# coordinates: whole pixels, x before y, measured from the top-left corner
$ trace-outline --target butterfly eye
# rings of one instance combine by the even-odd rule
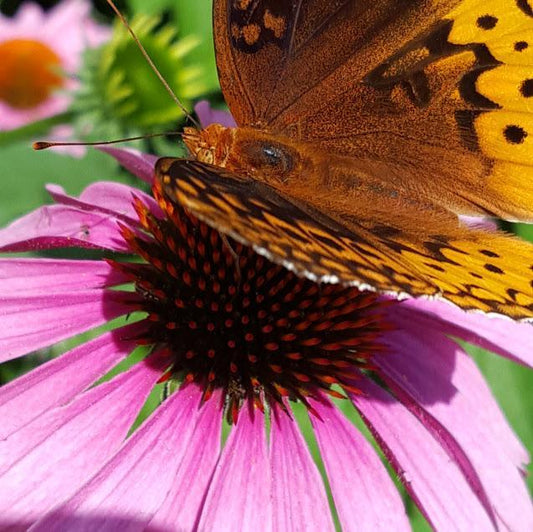
[[[246,157],[249,168],[254,168],[258,174],[268,181],[276,180],[283,183],[287,182],[290,173],[295,170],[299,158],[297,153],[292,149],[283,145],[266,141],[256,141],[243,144],[241,153]]]
[[[279,167],[288,170],[291,165],[292,167],[292,161],[288,155],[282,150],[280,148],[269,145],[262,147],[263,157],[265,162],[267,166]]]

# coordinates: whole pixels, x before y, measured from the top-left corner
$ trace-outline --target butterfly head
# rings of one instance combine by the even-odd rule
[[[191,155],[200,162],[225,168],[241,176],[264,181],[274,185],[287,184],[292,173],[298,172],[304,159],[303,155],[290,139],[286,142],[278,136],[274,137],[268,133],[252,128],[228,128],[218,124],[212,124],[201,131],[191,127],[184,128],[184,134],[183,139]]]
[[[232,133],[233,129],[225,127],[219,124],[212,124],[202,130],[191,127],[184,128],[183,140],[192,156],[197,160],[204,163],[218,166],[225,167],[228,154],[232,144]]]

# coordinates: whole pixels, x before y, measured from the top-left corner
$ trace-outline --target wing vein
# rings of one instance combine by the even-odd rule
[[[286,70],[288,62],[292,55],[292,50],[295,38],[298,21],[301,11],[303,0],[298,0],[298,2],[295,13],[295,17],[293,25],[291,29],[290,41],[289,42],[288,51],[284,61],[282,69],[271,92],[271,94],[264,108],[263,117],[268,114],[268,110],[273,98],[276,93],[279,83],[284,77]]]
[[[302,42],[297,51],[293,50],[296,32],[303,2],[303,0],[299,0],[296,9],[294,22],[291,31],[290,41],[287,54],[281,71],[271,93],[271,95],[265,107],[264,114],[268,116],[268,111],[271,102],[275,96],[279,82],[283,80],[286,72],[287,66],[291,59],[296,56],[299,50],[305,48],[306,44],[318,35],[326,25],[330,23],[348,4],[350,0],[346,0],[318,26],[306,40]],[[342,64],[334,68],[332,71],[325,74],[323,79],[327,77],[341,66]],[[282,111],[274,117],[269,119],[269,122],[273,122],[283,111]],[[284,110],[289,107],[294,102],[290,102]],[[305,94],[309,91],[306,91],[302,94]],[[293,57],[293,51],[295,52]],[[317,84],[321,81],[320,79]]]

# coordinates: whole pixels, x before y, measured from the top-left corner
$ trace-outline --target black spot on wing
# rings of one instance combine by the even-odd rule
[[[517,300],[516,296],[519,294],[519,291],[510,288],[506,290],[507,294],[512,301],[516,302]]]
[[[478,251],[480,252],[480,253],[488,257],[495,258],[500,258],[500,255],[490,250],[483,249]]]
[[[339,242],[327,236],[322,233],[314,232],[316,231],[311,231],[311,235],[318,241],[325,245],[327,247],[331,249],[335,249],[336,251],[340,251],[343,249]]]
[[[443,273],[446,271],[443,267],[438,265],[439,264],[431,263],[425,263],[426,266],[436,271]]]
[[[498,274],[504,274],[504,271],[502,270],[498,267],[492,264],[488,263],[484,265],[484,267],[487,271]]]
[[[520,144],[524,142],[528,134],[521,126],[515,125],[509,125],[504,128],[503,134],[507,142],[511,144]]]
[[[533,96],[533,79],[528,79],[523,81],[520,88],[520,92],[524,97],[528,98]]]
[[[490,30],[496,27],[498,20],[497,18],[491,15],[484,15],[480,17],[479,17],[476,22],[478,27],[485,30]]]
[[[516,4],[519,9],[528,16],[533,17],[533,8],[530,4],[528,0],[517,0]]]

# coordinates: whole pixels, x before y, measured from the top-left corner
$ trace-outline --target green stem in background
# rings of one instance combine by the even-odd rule
[[[22,127],[13,130],[0,132],[0,147],[24,140],[34,140],[38,137],[47,133],[52,127],[65,123],[69,123],[75,114],[71,111],[67,111],[42,120],[34,122]]]

